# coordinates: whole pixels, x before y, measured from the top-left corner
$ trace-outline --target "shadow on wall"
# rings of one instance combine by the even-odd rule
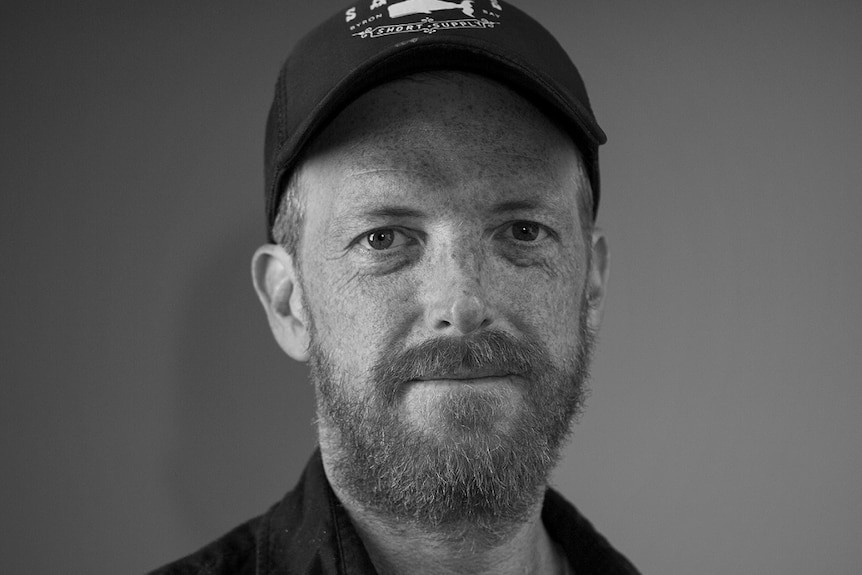
[[[306,366],[289,359],[275,343],[252,285],[249,271],[252,254],[261,241],[259,221],[223,235],[205,250],[179,301],[175,366],[176,414],[173,443],[169,451],[170,487],[178,507],[178,519],[186,523],[193,537],[208,541],[242,521],[262,512],[294,485],[317,441],[313,425],[314,397]]]

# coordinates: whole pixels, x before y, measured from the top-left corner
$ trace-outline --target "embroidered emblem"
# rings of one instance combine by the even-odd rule
[[[388,4],[383,0],[374,0],[371,8],[387,6],[387,10],[372,11],[364,17],[359,14],[356,7],[348,8],[344,16],[352,36],[364,39],[375,38],[397,34],[432,34],[443,29],[491,29],[500,25],[501,15],[497,9],[500,0],[490,0],[490,6],[486,7],[481,3],[477,4],[477,0],[452,1],[444,0],[403,0]],[[423,14],[427,16],[413,21],[409,17]],[[439,12],[450,12],[444,16],[437,14]],[[456,13],[463,12],[463,17]]]
[[[393,25],[386,25],[374,27],[368,27],[352,35],[364,38],[375,38],[388,35],[406,33],[421,33],[431,34],[436,32],[437,30],[458,28],[477,29],[493,28],[499,24],[484,18],[480,20],[476,19],[470,19],[435,21],[433,18],[425,18],[420,21],[416,22]]]
[[[465,16],[472,18],[474,16],[473,5],[473,0],[465,0],[459,3],[441,0],[406,0],[389,6],[388,10],[390,18],[396,18],[418,14],[430,14],[437,11],[459,9],[463,12]]]

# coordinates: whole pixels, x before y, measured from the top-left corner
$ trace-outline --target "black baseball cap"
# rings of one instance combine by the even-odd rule
[[[265,148],[265,183],[267,231],[272,242],[271,230],[287,180],[304,148],[321,129],[352,101],[371,88],[403,76],[431,70],[457,70],[479,74],[501,82],[519,92],[568,132],[581,152],[591,182],[595,217],[599,200],[598,146],[606,142],[605,134],[596,122],[583,81],[572,61],[553,36],[533,18],[503,0],[364,0],[340,11],[304,36],[296,45],[281,68],[267,122]]]

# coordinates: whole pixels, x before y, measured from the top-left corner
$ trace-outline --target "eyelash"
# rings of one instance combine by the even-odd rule
[[[383,253],[393,250],[392,246],[379,250],[374,248],[369,245],[369,241],[372,236],[376,234],[381,234],[385,232],[393,232],[396,237],[402,238],[402,243],[394,247],[399,247],[409,245],[416,242],[416,239],[408,234],[400,228],[396,227],[383,227],[370,230],[356,238],[355,243],[367,251],[378,253]],[[397,240],[393,238],[393,243]]]
[[[354,240],[353,244],[358,245],[368,252],[383,254],[390,252],[394,249],[411,245],[420,240],[415,237],[415,233],[407,233],[401,228],[393,226],[376,228],[363,233]],[[517,220],[508,222],[499,228],[494,235],[513,234],[506,238],[518,246],[526,248],[531,244],[537,244],[550,237],[555,237],[553,231],[540,223],[529,220]],[[376,249],[369,245],[370,238],[376,234],[380,234],[391,231],[395,236],[393,243],[401,237],[401,242],[393,246],[388,246],[382,249]],[[538,237],[531,241],[519,241],[513,237],[514,231],[517,225],[538,226]]]
[[[529,241],[517,241],[517,238],[514,238],[518,244],[528,244],[537,243],[543,240],[550,235],[549,229],[541,224],[532,221],[524,220],[520,220],[509,223],[507,223],[504,229],[511,232],[513,236],[518,227],[528,227],[537,226],[537,238]]]

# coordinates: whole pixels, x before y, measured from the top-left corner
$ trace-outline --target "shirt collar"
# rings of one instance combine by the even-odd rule
[[[296,488],[262,517],[257,536],[258,544],[256,563],[256,575],[315,575],[322,574],[353,575],[370,575],[376,572],[364,546],[345,509],[332,490],[325,474],[319,448],[312,456]],[[541,518],[551,538],[562,548],[573,571],[579,574],[599,573],[606,575],[636,574],[637,570],[607,542],[575,508],[553,489],[548,489],[545,494]]]
[[[260,527],[256,575],[280,575],[286,573],[308,575],[322,573],[344,575],[363,575],[376,573],[364,547],[345,510],[333,492],[325,475],[319,448],[312,456],[296,488],[265,515]]]

